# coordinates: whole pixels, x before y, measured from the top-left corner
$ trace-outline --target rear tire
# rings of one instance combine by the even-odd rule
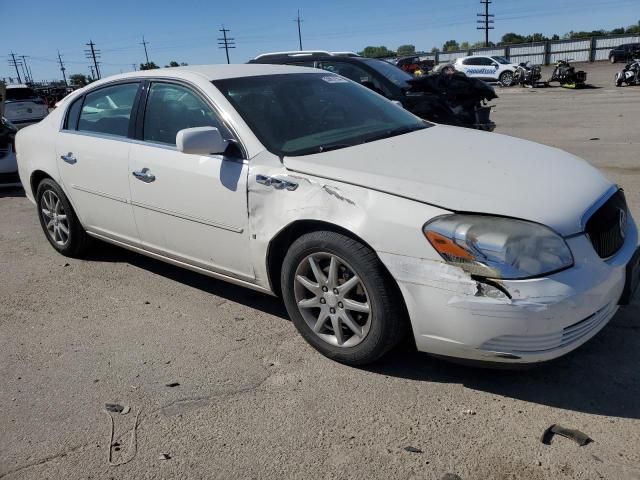
[[[319,231],[303,235],[292,244],[284,259],[281,277],[281,285],[284,302],[290,317],[304,339],[325,356],[341,363],[356,366],[368,364],[378,359],[401,341],[407,330],[406,311],[396,285],[372,250],[360,242],[341,234],[328,231]]]
[[[49,243],[61,254],[70,257],[82,257],[88,248],[90,243],[90,238],[82,227],[68,199],[59,185],[51,179],[47,178],[39,183],[36,194],[37,211],[41,226]]]
[[[615,64],[616,63],[616,59],[615,56],[611,56],[609,59],[611,64]]]

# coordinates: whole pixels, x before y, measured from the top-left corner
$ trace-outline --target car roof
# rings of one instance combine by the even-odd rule
[[[192,65],[188,66],[164,68],[124,73],[104,78],[97,82],[89,84],[92,87],[97,84],[115,80],[125,80],[129,78],[142,78],[146,77],[163,78],[183,78],[188,79],[196,75],[209,81],[220,80],[233,78],[294,73],[316,73],[317,71],[312,69],[301,67],[285,65],[259,64],[216,64],[214,65]]]

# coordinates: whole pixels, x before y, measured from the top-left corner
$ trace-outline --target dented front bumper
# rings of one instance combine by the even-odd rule
[[[380,257],[399,284],[408,309],[418,350],[439,355],[481,361],[520,363],[531,363],[547,361],[561,356],[580,346],[601,330],[615,314],[625,286],[627,265],[633,256],[638,244],[638,231],[632,221],[624,244],[614,257],[604,260],[598,257],[586,235],[566,239],[575,258],[575,266],[544,278],[481,283],[460,269],[441,262],[384,253],[380,253]]]

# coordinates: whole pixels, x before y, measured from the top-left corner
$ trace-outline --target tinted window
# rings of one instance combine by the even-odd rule
[[[102,88],[87,94],[81,111],[77,130],[126,137],[128,133],[129,121],[139,83],[128,83]]]
[[[382,75],[395,85],[401,88],[408,88],[409,86],[408,81],[414,79],[411,75],[394,65],[382,60],[374,59],[363,59],[365,58],[359,60]]]
[[[376,140],[425,128],[430,125],[382,97],[341,77],[328,73],[280,74],[219,80],[214,83],[240,114],[266,148],[278,155],[302,155],[321,152]]]
[[[83,101],[83,97],[80,97],[72,103],[68,111],[66,120],[65,125],[65,129],[76,130],[78,122],[78,118]]]
[[[224,138],[229,138],[228,133],[210,106],[203,101],[200,97],[187,88],[176,84],[152,83],[149,93],[144,119],[143,140],[172,145],[176,145],[176,135],[180,130],[194,127],[211,126],[219,129]]]
[[[469,57],[471,58],[464,59],[462,63],[465,65],[480,65],[479,60],[481,59],[478,57]]]
[[[9,101],[13,100],[15,101],[31,99],[37,98],[35,91],[30,88],[26,87],[21,87],[17,88],[6,88],[6,100]]]

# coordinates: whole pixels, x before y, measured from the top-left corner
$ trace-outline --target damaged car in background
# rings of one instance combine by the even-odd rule
[[[637,229],[626,204],[624,192],[586,162],[560,150],[506,136],[426,122],[361,85],[326,71],[298,67],[253,64],[170,68],[107,77],[69,96],[41,123],[19,130],[16,141],[20,176],[50,245],[63,255],[83,256],[94,237],[209,276],[282,297],[295,327],[310,344],[327,357],[353,366],[375,361],[410,334],[420,351],[461,359],[518,364],[548,361],[574,350],[595,335],[631,297],[640,277]]]

